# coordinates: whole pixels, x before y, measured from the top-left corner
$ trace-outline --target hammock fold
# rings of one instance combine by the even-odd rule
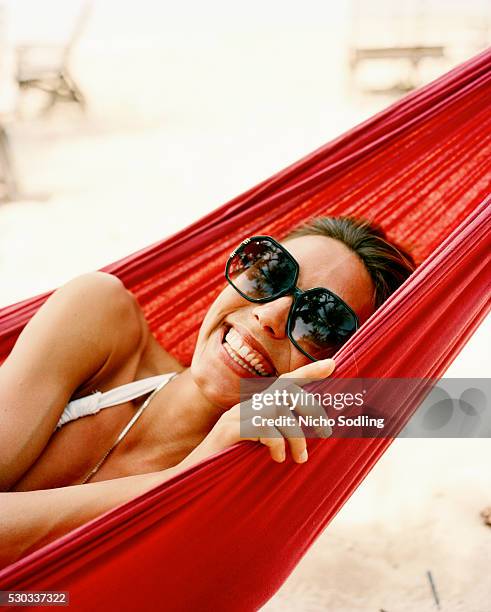
[[[137,296],[155,337],[183,364],[189,366],[200,324],[210,304],[225,285],[223,272],[226,255],[247,235],[270,234],[280,239],[299,222],[314,216],[350,214],[379,222],[391,238],[409,250],[420,265],[399,290],[389,298],[337,354],[335,376],[373,378],[440,378],[490,310],[491,53],[489,49],[410,95],[278,174],[165,240],[103,269],[120,277]],[[0,571],[0,589],[69,590],[72,610],[142,609],[238,611],[256,610],[275,593],[308,549],[390,445],[391,438],[348,439],[309,440],[309,461],[304,465],[272,463],[266,448],[244,441],[204,461],[153,490],[97,518]],[[5,359],[24,325],[49,295],[44,294],[0,310],[0,357]],[[416,397],[408,393],[397,406],[397,415],[404,424],[417,407]]]

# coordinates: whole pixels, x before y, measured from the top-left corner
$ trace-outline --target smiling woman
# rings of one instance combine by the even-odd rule
[[[366,222],[348,218],[318,218],[292,232],[280,243],[268,235],[246,239],[229,257],[226,269],[227,285],[211,305],[202,323],[189,369],[184,367],[157,344],[134,297],[116,277],[101,273],[86,274],[55,291],[29,322],[0,371],[0,403],[4,409],[1,432],[0,483],[3,490],[0,517],[4,561],[8,563],[107,510],[138,495],[206,457],[240,441],[239,391],[241,378],[272,375],[317,379],[328,377],[335,367],[331,357],[410,274],[415,267],[409,255],[388,241],[381,230]],[[253,439],[269,447],[273,460],[284,461],[286,444],[281,432],[276,436]],[[304,436],[287,439],[294,461],[301,463],[308,459]],[[51,512],[54,503],[59,511],[54,519]]]
[[[231,396],[227,395],[228,387],[221,384],[228,379],[232,385],[235,378],[230,376],[229,369],[239,377],[255,376],[246,366],[262,366],[260,373],[279,375],[287,373],[313,360],[331,357],[408,276],[415,268],[412,258],[405,250],[389,242],[380,228],[365,221],[344,217],[321,217],[312,220],[289,233],[280,244],[270,237],[260,236],[246,239],[230,256],[226,269],[229,284],[210,307],[201,327],[191,366],[195,379],[224,407],[232,402],[238,389],[231,386]],[[208,343],[215,332],[225,350]],[[211,368],[220,373],[218,380],[210,375]]]

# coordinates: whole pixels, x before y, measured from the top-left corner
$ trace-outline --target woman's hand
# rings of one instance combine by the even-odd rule
[[[267,418],[274,418],[282,415],[294,418],[294,413],[285,404],[262,407],[260,412],[254,412],[250,407],[250,400],[235,405],[221,416],[211,431],[205,438],[184,460],[184,464],[190,465],[226,448],[241,440],[248,440],[257,441],[269,448],[272,459],[278,462],[283,462],[286,457],[285,437],[288,441],[293,460],[299,464],[308,460],[306,441],[302,430],[299,424],[289,426],[271,425],[260,426],[252,424],[252,417],[256,415]],[[321,361],[310,363],[293,371],[279,376],[280,377],[261,394],[272,393],[276,390],[287,389],[289,398],[294,393],[306,395],[302,388],[289,381],[293,379],[305,379],[305,384],[314,380],[321,380],[327,378],[334,371],[335,363],[331,358]],[[303,415],[326,416],[323,408],[310,402],[302,406],[299,401],[295,407],[296,412]],[[319,427],[319,432],[322,437],[328,437],[331,433],[330,427]],[[257,433],[257,437],[241,437],[241,431]]]

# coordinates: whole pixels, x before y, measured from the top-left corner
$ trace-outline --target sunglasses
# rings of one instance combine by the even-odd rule
[[[313,361],[324,359],[332,356],[353,334],[359,327],[358,317],[350,307],[337,295],[325,288],[318,287],[303,291],[296,286],[299,273],[299,264],[287,250],[270,236],[254,236],[243,241],[229,256],[225,270],[226,279],[239,294],[249,301],[259,303],[269,302],[285,295],[293,294],[294,298],[288,316],[286,330],[289,339],[298,350]]]

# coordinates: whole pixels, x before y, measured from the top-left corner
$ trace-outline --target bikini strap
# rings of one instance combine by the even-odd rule
[[[180,372],[176,372],[170,377],[165,379],[158,385],[133,416],[128,423],[123,429],[116,440],[91,471],[87,475],[81,484],[85,484],[98,470],[115,447],[120,443],[143,413],[153,398],[165,385],[176,377]]]

